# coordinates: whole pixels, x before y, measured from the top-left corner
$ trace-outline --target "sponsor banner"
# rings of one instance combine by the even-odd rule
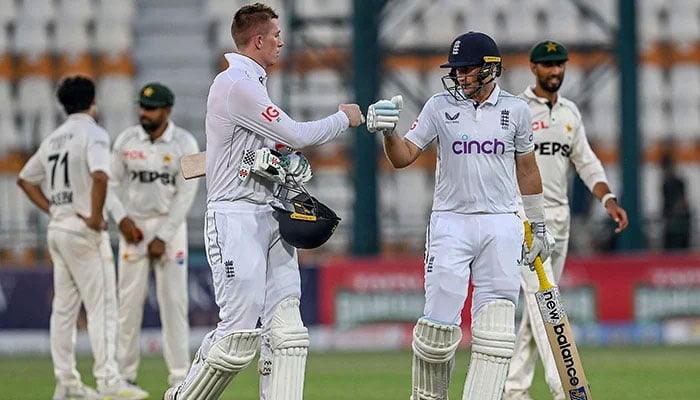
[[[52,268],[20,269],[0,268],[0,329],[18,329],[25,330],[44,329],[48,330],[53,296]],[[219,322],[218,309],[215,303],[210,270],[206,264],[202,265],[191,265],[188,271],[189,313],[191,326],[213,327]],[[316,324],[318,319],[317,305],[316,268],[300,268],[303,294],[302,299],[302,317],[308,325]],[[147,297],[144,305],[143,328],[155,328],[160,326],[154,276],[151,275]],[[84,329],[86,325],[85,314],[81,312],[78,322],[79,329]]]
[[[609,324],[637,322],[642,326],[647,323],[682,317],[700,317],[700,254],[626,254],[622,255],[587,257],[569,257],[560,285],[561,293],[570,321],[583,325],[601,323]],[[414,323],[422,314],[424,301],[423,292],[423,262],[420,258],[388,259],[359,258],[331,260],[321,267],[319,273],[319,321],[324,324],[331,324],[341,329],[375,323],[397,322]],[[471,306],[468,302],[462,312],[462,327],[469,327],[469,313]],[[645,335],[644,328],[637,332],[626,331],[626,334]],[[656,330],[649,335],[658,337]]]

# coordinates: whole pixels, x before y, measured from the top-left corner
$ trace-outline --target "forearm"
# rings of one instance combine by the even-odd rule
[[[594,185],[594,186],[592,190],[592,193],[598,201],[601,201],[606,194],[611,193],[612,193],[607,183],[603,182],[599,182]]]
[[[530,195],[541,194],[543,190],[542,187],[542,183],[540,173],[535,158],[534,153],[531,153],[521,156],[516,159],[516,171],[519,188],[522,195]]]
[[[385,135],[383,140],[385,155],[394,168],[403,168],[413,163],[420,153],[422,151],[411,142],[406,140],[395,132],[389,135]]]
[[[34,204],[43,211],[48,214],[49,213],[50,203],[48,199],[44,194],[40,186],[32,184],[22,179],[18,179],[17,183],[20,187],[23,190],[30,200]]]

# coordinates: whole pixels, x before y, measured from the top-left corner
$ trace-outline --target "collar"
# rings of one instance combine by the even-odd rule
[[[477,103],[472,99],[470,104],[479,105],[486,103],[493,105],[495,105],[497,102],[501,91],[500,86],[496,83],[492,92],[487,99],[480,103]]]
[[[228,62],[230,68],[236,64],[241,65],[243,69],[265,79],[267,74],[265,69],[261,65],[251,58],[242,54],[238,53],[226,53],[224,56]]]
[[[539,103],[544,105],[548,103],[549,101],[548,99],[541,97],[537,96],[534,92],[534,86],[528,86],[523,93],[524,97],[529,100],[533,100]]]
[[[173,122],[170,120],[168,120],[166,129],[160,137],[156,141],[170,142],[173,138],[174,134],[174,130],[175,128]],[[138,125],[138,136],[141,141],[150,141],[150,135],[145,131],[141,125]]]
[[[82,120],[89,121],[93,123],[97,123],[93,117],[86,113],[78,112],[80,113],[74,113],[67,116],[67,119],[74,120]]]

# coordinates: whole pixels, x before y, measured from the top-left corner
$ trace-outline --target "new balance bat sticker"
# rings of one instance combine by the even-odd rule
[[[541,258],[538,256],[533,264],[539,283],[539,289],[535,294],[540,313],[542,317],[550,346],[555,360],[558,372],[567,400],[592,400],[589,386],[577,348],[574,337],[558,288],[550,283],[545,273]],[[528,248],[532,245],[532,234],[529,222],[524,221],[525,237]]]
[[[186,179],[190,179],[197,178],[205,176],[206,165],[205,156],[205,152],[200,152],[192,154],[183,156],[180,159],[180,165],[183,177]]]

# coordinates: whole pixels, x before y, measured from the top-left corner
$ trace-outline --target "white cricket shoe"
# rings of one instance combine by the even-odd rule
[[[55,391],[53,396],[53,400],[101,400],[102,396],[94,389],[81,383],[82,384],[71,386],[66,386],[59,384],[56,385]]]
[[[125,381],[122,381],[114,385],[103,388],[99,392],[103,397],[104,400],[143,400],[149,398],[149,393],[137,386]]]

